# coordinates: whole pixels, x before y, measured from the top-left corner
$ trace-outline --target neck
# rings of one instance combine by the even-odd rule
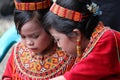
[[[55,53],[56,49],[57,46],[54,44],[50,44],[45,50],[40,53],[38,53],[32,54],[33,58],[38,59],[42,61],[46,60],[47,58],[51,56]]]
[[[81,52],[83,53],[87,46],[90,40],[83,36],[81,38]]]
[[[52,54],[55,50],[56,46],[53,41],[46,49],[39,54],[40,55],[44,56],[48,54]]]

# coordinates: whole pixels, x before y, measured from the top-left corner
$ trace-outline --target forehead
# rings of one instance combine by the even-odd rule
[[[49,31],[52,36],[57,37],[68,37],[66,35],[57,31],[53,28],[52,27]]]
[[[43,29],[42,25],[41,25],[39,21],[38,23],[38,21],[33,19],[33,20],[30,21],[26,23],[22,26],[21,31],[20,33],[25,34],[23,33],[31,32],[35,32],[39,31]]]

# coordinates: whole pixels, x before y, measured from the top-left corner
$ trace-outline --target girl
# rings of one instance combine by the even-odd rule
[[[74,63],[74,58],[70,56],[69,56],[64,52],[59,49],[54,42],[54,40],[52,36],[47,32],[44,30],[43,26],[43,17],[48,10],[50,6],[50,0],[46,0],[26,1],[27,0],[18,1],[14,0],[16,8],[14,18],[15,23],[17,31],[21,36],[22,40],[15,45],[12,50],[12,52],[7,64],[6,69],[3,75],[2,79],[4,80],[8,79],[9,80],[46,80],[53,77],[63,74],[63,73],[71,68],[73,61]]]
[[[99,21],[98,15],[101,14],[101,11],[99,11],[99,6],[89,0],[56,0],[56,1],[51,7],[49,12],[47,13],[45,21],[46,27],[44,28],[48,29],[51,34],[55,39],[56,40],[59,47],[62,47],[63,50],[70,55],[75,56],[77,55],[77,60],[76,58],[75,64],[70,71],[65,73],[65,74],[60,76],[52,79],[50,80],[120,80],[120,36],[119,32],[113,30],[109,28],[104,26],[102,22]]]

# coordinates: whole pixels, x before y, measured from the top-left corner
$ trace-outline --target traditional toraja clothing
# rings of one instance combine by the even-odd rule
[[[4,77],[8,77],[12,79],[10,80],[46,80],[53,77],[58,76],[63,74],[71,68],[73,63],[74,63],[75,58],[72,57],[67,55],[62,51],[58,49],[55,49],[54,53],[50,53],[45,55],[44,57],[40,56],[35,56],[31,53],[34,53],[32,52],[21,43],[19,43],[13,48],[12,53],[8,61],[5,72],[3,75],[3,79]]]
[[[81,60],[73,66],[73,68],[69,71],[71,72],[66,72],[64,75],[64,76],[66,79],[67,80],[120,80],[120,33],[110,29],[111,28],[106,27],[105,28],[101,22],[100,23],[99,25],[98,25],[93,33],[89,43],[82,56]]]

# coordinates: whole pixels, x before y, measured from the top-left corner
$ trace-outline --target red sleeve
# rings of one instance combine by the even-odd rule
[[[8,79],[12,80],[13,67],[13,61],[14,57],[13,54],[14,50],[12,48],[12,52],[9,58],[7,63],[6,68],[2,77],[2,80],[6,79],[4,78],[10,78]]]
[[[67,80],[104,80],[102,79],[106,80],[107,78],[107,80],[111,80],[110,76],[113,75],[118,74],[119,78],[119,79],[114,79],[114,76],[112,76],[112,80],[118,80],[120,79],[120,63],[118,59],[118,54],[116,48],[116,44],[115,39],[111,31],[106,31],[108,32],[105,32],[103,36],[101,38],[97,43],[93,50],[92,50],[88,56],[76,64],[70,71],[71,72],[66,72],[64,75],[64,76],[66,79]],[[120,39],[120,35],[117,34],[117,37],[119,41]],[[120,46],[120,43],[117,44]],[[105,77],[106,79],[104,79]]]

